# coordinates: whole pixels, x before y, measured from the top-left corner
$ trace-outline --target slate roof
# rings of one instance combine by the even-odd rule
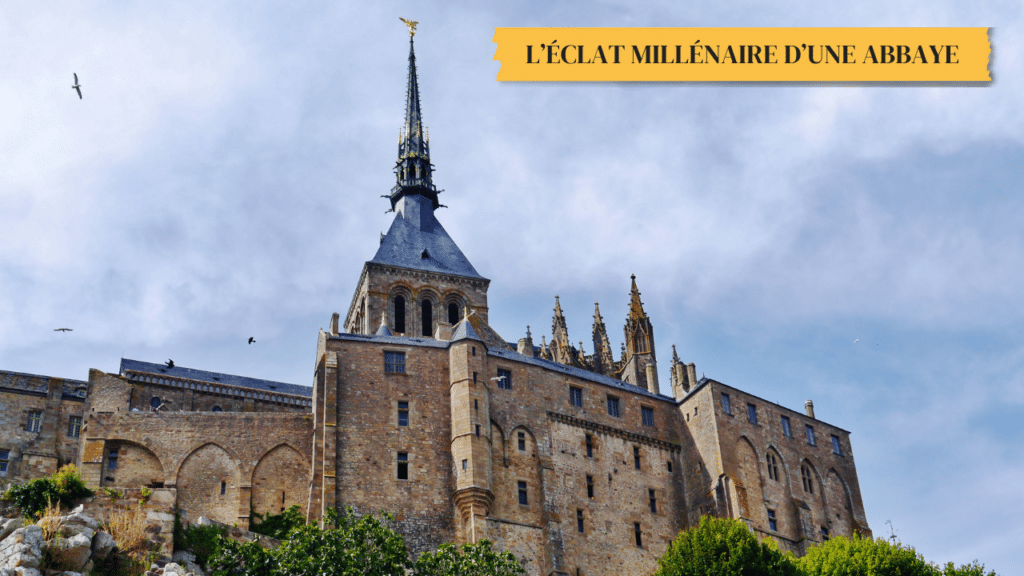
[[[483,279],[434,216],[430,199],[417,195],[410,195],[402,198],[397,205],[395,219],[371,262],[412,269]]]
[[[79,392],[88,386],[87,382],[78,380],[0,370],[0,388],[23,391],[35,395],[48,395],[49,381],[55,379],[63,382],[62,391],[62,396],[72,398],[81,398],[85,396]]]
[[[176,366],[169,368],[164,364],[159,364],[122,358],[120,366],[120,374],[125,377],[127,369],[157,375],[165,375],[207,382],[215,384],[222,384],[307,397],[312,397],[312,388],[305,386],[233,375]]]

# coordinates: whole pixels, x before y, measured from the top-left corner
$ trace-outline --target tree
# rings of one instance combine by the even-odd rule
[[[782,553],[774,541],[759,542],[743,521],[702,516],[698,526],[680,533],[659,561],[660,568],[654,576],[694,576],[717,575],[755,576],[798,576],[799,572],[790,557]]]
[[[459,547],[449,543],[442,544],[436,551],[422,553],[415,563],[414,576],[516,576],[525,572],[515,556],[509,552],[495,552],[487,539],[474,544],[465,544]]]
[[[996,576],[995,570],[986,573],[983,564],[979,564],[976,559],[971,563],[956,567],[952,562],[948,562],[943,568],[942,573],[943,576]]]
[[[822,544],[810,548],[805,556],[797,561],[801,569],[807,576],[942,576],[938,567],[925,561],[923,557],[912,547],[882,539],[862,538],[857,534],[851,539],[841,536],[837,536]]]

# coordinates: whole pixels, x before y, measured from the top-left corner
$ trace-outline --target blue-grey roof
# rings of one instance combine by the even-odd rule
[[[386,324],[382,323],[374,335],[381,336],[391,336],[392,334],[390,330]]]
[[[63,382],[62,396],[80,397],[78,391],[87,387],[87,382],[71,379],[0,370],[0,388],[24,391],[36,395],[47,395],[49,388],[49,380],[55,379]]]
[[[458,340],[469,339],[475,340],[483,342],[482,338],[477,333],[468,319],[469,318],[465,318],[458,323],[454,331],[451,339],[453,342]]]
[[[312,397],[312,388],[299,385],[206,371],[178,366],[169,369],[166,365],[121,358],[120,374],[125,376],[127,369],[157,375],[165,375],[201,381],[289,394],[308,397]]]
[[[396,217],[371,262],[407,268],[483,279],[434,216],[431,200],[419,195],[410,195],[402,198],[395,207]]]

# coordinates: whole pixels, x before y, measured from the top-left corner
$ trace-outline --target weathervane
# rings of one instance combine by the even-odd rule
[[[416,26],[418,25],[418,21],[411,21],[401,17],[399,19],[403,22],[408,26],[409,30],[410,37],[414,36],[416,31]]]

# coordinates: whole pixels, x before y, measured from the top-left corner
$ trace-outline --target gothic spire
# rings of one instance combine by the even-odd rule
[[[629,318],[637,321],[646,317],[640,297],[640,293],[637,287],[635,275],[631,275],[632,282],[630,300],[630,309]]]
[[[422,122],[413,39],[414,27],[410,25],[410,44],[405,122],[399,134],[398,157],[396,168],[397,183],[393,188],[389,197],[393,208],[402,197],[410,195],[420,195],[430,200],[435,211],[439,206],[438,192],[432,181],[432,166],[429,156],[429,135]]]

